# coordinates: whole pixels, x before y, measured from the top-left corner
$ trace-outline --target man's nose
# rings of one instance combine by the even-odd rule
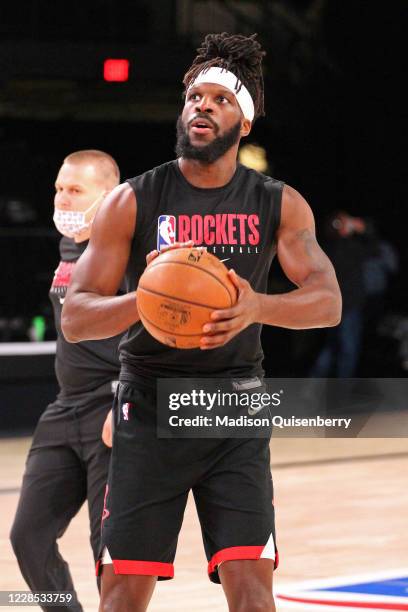
[[[211,99],[207,96],[203,96],[200,101],[196,103],[196,112],[212,113],[214,109],[213,110],[213,105]]]
[[[62,209],[66,209],[70,207],[69,199],[68,199],[67,195],[62,193],[63,192],[58,192],[55,194],[54,203],[59,206],[58,207]]]

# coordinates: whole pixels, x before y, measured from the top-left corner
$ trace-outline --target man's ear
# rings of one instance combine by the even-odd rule
[[[241,137],[245,137],[249,134],[251,130],[252,124],[250,120],[244,118],[241,125],[241,129],[240,133]]]

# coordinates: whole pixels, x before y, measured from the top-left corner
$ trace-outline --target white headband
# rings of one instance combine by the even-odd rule
[[[233,73],[222,68],[218,67],[210,67],[209,69],[201,71],[196,78],[188,88],[188,90],[202,83],[214,83],[223,86],[234,94],[245,118],[252,121],[255,113],[253,100],[248,90]],[[240,87],[239,92],[236,90]]]

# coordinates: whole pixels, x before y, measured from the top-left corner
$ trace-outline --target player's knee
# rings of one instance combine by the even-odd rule
[[[243,594],[236,606],[232,607],[230,612],[276,612],[276,610],[272,593],[253,593]]]
[[[145,604],[137,601],[134,597],[130,597],[128,593],[126,593],[126,589],[117,588],[110,591],[109,593],[103,594],[101,598],[98,612],[146,612],[147,608]]]
[[[238,607],[234,608],[234,612],[277,612],[274,604],[273,599],[260,599],[258,600],[254,600],[240,603]]]
[[[106,593],[103,593],[100,599],[99,612],[119,612],[121,603],[122,603],[123,609],[127,609],[127,604],[126,599],[120,591],[120,589],[115,589],[115,588]]]
[[[11,529],[9,538],[16,557],[20,558],[24,557],[28,546],[27,531],[24,526],[24,524],[22,524],[18,521],[15,521]]]
[[[33,553],[39,556],[44,547],[46,539],[43,533],[29,525],[26,521],[20,520],[17,517],[14,522],[10,532],[10,541],[15,554],[18,559],[23,559]]]

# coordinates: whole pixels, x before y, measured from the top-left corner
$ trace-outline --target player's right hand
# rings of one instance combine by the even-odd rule
[[[194,246],[194,241],[191,240],[186,242],[176,242],[173,244],[162,247],[160,252],[156,249],[148,253],[146,257],[146,264],[147,266],[156,258],[161,254],[169,250],[173,250],[177,248],[189,248]]]

